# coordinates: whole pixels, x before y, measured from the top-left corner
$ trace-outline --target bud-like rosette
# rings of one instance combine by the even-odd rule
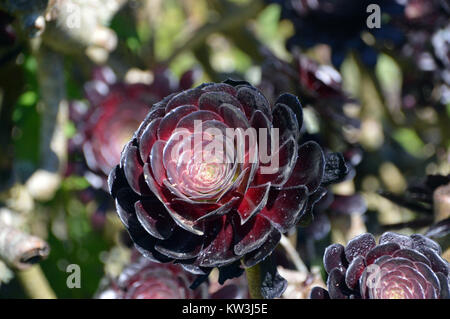
[[[312,106],[319,114],[322,121],[327,122],[327,125],[332,125],[339,131],[345,126],[359,127],[360,123],[356,118],[347,116],[344,111],[344,105],[351,103],[357,106],[358,102],[349,96],[342,88],[342,78],[338,70],[329,65],[321,64],[306,56],[295,51],[293,63],[289,63],[279,59],[268,52],[265,52],[265,60],[262,66],[262,75],[261,82],[259,86],[266,96],[271,100],[275,101],[277,96],[283,92],[293,92],[302,98],[302,103]]]
[[[449,263],[441,257],[441,247],[434,241],[417,233],[410,237],[390,232],[386,232],[381,236],[377,245],[373,236],[367,233],[355,237],[344,247],[339,244],[334,244],[325,249],[324,262],[325,269],[329,275],[327,283],[328,291],[317,287],[311,293],[311,298],[316,299],[330,298],[335,299],[357,298],[370,299],[449,299]]]
[[[302,108],[297,98],[289,94],[282,95],[272,108],[259,90],[245,82],[229,81],[220,84],[210,83],[168,97],[153,106],[143,123],[123,150],[120,164],[111,173],[109,179],[110,192],[115,199],[118,213],[138,249],[147,257],[162,262],[177,262],[193,272],[204,273],[213,268],[225,266],[243,258],[246,266],[253,266],[270,254],[279,242],[281,234],[294,227],[301,218],[324,193],[321,183],[333,180],[326,177],[326,172],[337,172],[342,166],[339,157],[333,157],[332,163],[328,164],[320,146],[314,142],[298,145],[302,121]]]
[[[194,290],[189,288],[191,283],[194,279],[192,275],[179,266],[171,264],[162,264],[153,262],[143,257],[141,257],[125,268],[117,279],[111,283],[108,287],[98,294],[98,298],[103,299],[204,299],[208,297],[208,289],[206,284],[201,285]]]
[[[92,185],[97,188],[106,186],[106,178],[112,169],[120,160],[120,155],[124,145],[128,142],[150,109],[153,104],[170,94],[192,86],[192,74],[188,71],[179,82],[175,81],[167,69],[161,68],[154,71],[152,84],[135,83],[131,84],[117,81],[114,72],[107,67],[94,69],[92,80],[84,85],[85,93],[90,106],[89,108],[79,102],[72,102],[70,116],[80,133],[72,139],[72,145],[82,150],[86,162],[92,174],[86,174]]]

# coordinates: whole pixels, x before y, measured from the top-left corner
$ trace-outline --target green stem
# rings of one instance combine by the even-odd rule
[[[261,285],[260,287],[261,279],[261,271],[260,266],[258,263],[257,265],[245,269],[248,284],[249,288],[250,295],[252,299],[264,299],[261,293]]]
[[[35,299],[56,299],[56,295],[51,287],[40,266],[36,265],[26,270],[18,271],[17,274],[18,278],[22,285],[26,293],[30,298]]]
[[[287,255],[291,260],[294,264],[298,271],[302,273],[307,274],[309,273],[308,269],[302,260],[299,254],[288,238],[284,235],[282,235],[280,242],[281,246],[283,247],[287,254]]]

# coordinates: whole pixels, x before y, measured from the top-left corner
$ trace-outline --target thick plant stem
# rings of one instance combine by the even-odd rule
[[[260,265],[258,264],[256,265],[245,269],[247,280],[249,288],[250,295],[252,299],[263,299],[263,297],[261,293],[261,272]]]
[[[26,293],[30,298],[35,299],[56,299],[56,295],[50,286],[40,266],[36,265],[28,269],[17,272],[17,276],[23,287]]]
[[[284,249],[299,272],[306,274],[304,275],[308,274],[308,270],[306,266],[300,257],[298,253],[295,248],[289,240],[285,235],[282,235],[280,242],[281,245]]]

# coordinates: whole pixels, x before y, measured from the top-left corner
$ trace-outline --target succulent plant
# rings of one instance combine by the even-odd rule
[[[120,164],[111,173],[109,179],[110,192],[115,199],[118,214],[139,251],[152,260],[163,262],[177,262],[190,271],[200,274],[206,274],[213,268],[239,267],[241,258],[246,267],[252,266],[269,256],[279,242],[281,234],[293,227],[309,212],[316,201],[327,191],[322,187],[337,179],[346,169],[342,156],[332,153],[325,156],[320,146],[315,141],[299,145],[300,130],[302,123],[302,108],[297,98],[289,94],[281,95],[272,108],[262,93],[248,83],[229,80],[223,83],[210,83],[170,96],[155,104],[122,153]],[[249,143],[238,138],[244,132],[258,132],[259,136]],[[268,144],[269,156],[263,162],[255,152]],[[276,169],[268,168],[277,161]],[[223,138],[216,144],[218,136]],[[230,136],[229,131],[237,134]],[[198,130],[200,123],[203,130]]]
[[[398,43],[402,41],[403,35],[401,31],[389,23],[382,23],[381,27],[369,29],[366,22],[369,16],[367,9],[370,4],[379,5],[382,14],[393,16],[402,15],[404,6],[400,2],[389,0],[354,0],[350,1],[336,0],[303,1],[299,0],[269,0],[269,2],[279,3],[282,8],[282,18],[289,19],[294,24],[295,34],[286,42],[289,50],[299,47],[303,49],[307,49],[317,44],[328,44],[332,49],[332,63],[339,68],[347,53],[353,50],[358,51],[363,62],[370,66],[375,66],[377,54],[373,47],[366,44],[362,37],[364,33],[370,33],[374,39],[384,42]]]
[[[141,256],[125,268],[117,279],[110,282],[108,286],[98,293],[97,298],[102,299],[204,299],[208,297],[208,289],[206,284],[201,285],[194,290],[190,289],[190,285],[193,280],[193,275],[187,272],[177,265],[155,263]]]
[[[450,281],[449,272],[449,263],[441,257],[441,247],[434,241],[422,235],[418,234],[407,236],[391,232],[382,233],[377,246],[374,236],[368,233],[360,235],[350,240],[346,247],[339,244],[333,244],[326,249],[324,256],[324,263],[325,269],[328,274],[327,286],[328,290],[318,287],[314,288],[310,295],[312,299],[346,299],[350,298],[377,299],[450,299],[449,288]]]

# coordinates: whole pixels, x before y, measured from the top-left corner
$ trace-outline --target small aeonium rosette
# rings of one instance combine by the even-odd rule
[[[111,280],[108,286],[96,296],[100,299],[206,299],[208,296],[208,288],[206,284],[202,285],[195,290],[188,288],[193,280],[193,275],[187,272],[177,265],[155,263],[142,256],[129,264],[121,273],[116,280]]]
[[[324,265],[328,275],[327,290],[316,286],[311,293],[311,299],[343,299],[352,298],[375,299],[450,299],[449,288],[449,263],[441,257],[441,247],[431,239],[419,234],[408,236],[390,232],[386,232],[381,236],[377,245],[374,236],[368,233],[360,235],[350,240],[346,247],[339,244],[333,244],[326,249],[324,256]]]

